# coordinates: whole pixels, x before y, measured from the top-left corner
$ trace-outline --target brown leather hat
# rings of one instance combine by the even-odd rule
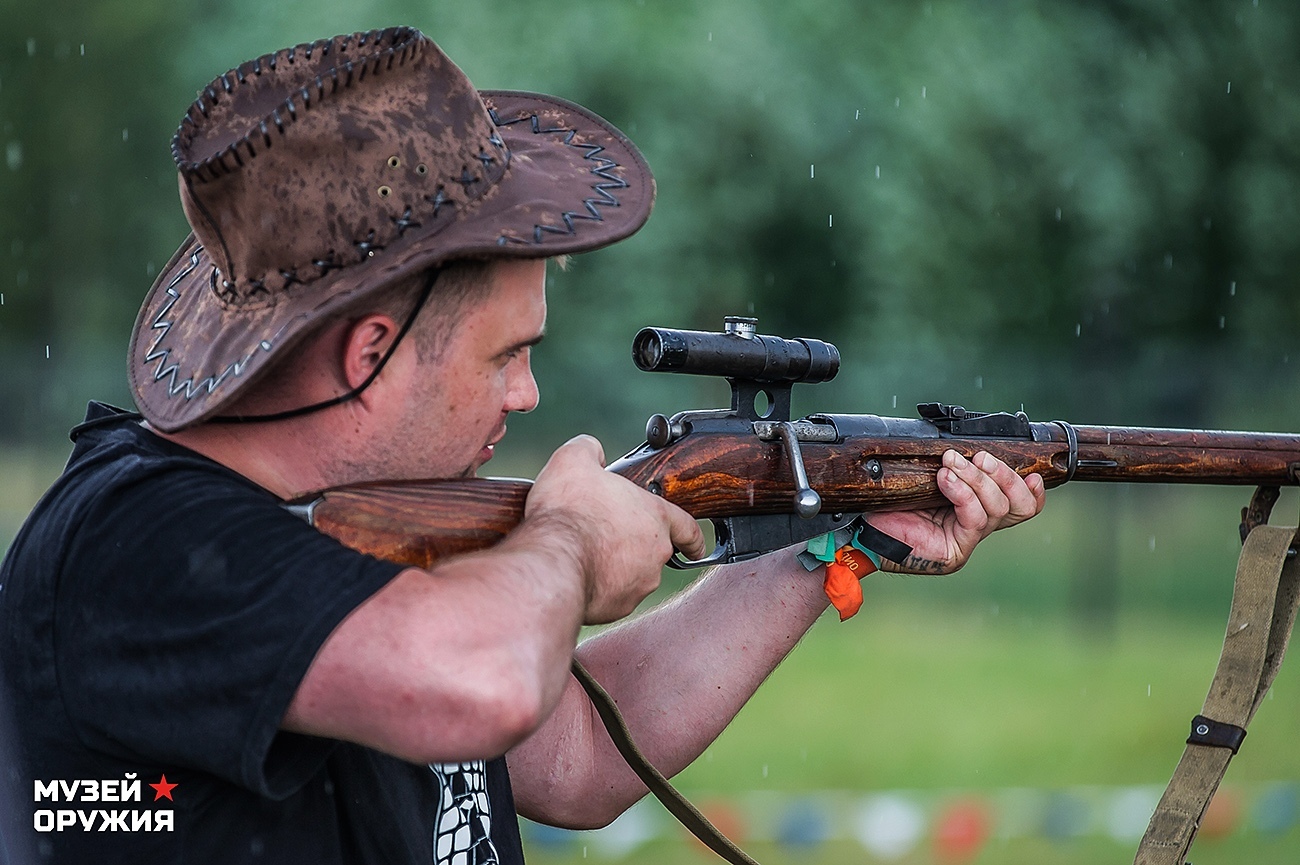
[[[599,248],[634,233],[647,220],[654,198],[654,180],[641,155],[620,131],[580,106],[542,94],[475,90],[464,74],[426,36],[411,28],[392,28],[300,45],[252,60],[217,78],[192,105],[172,142],[183,206],[193,232],[164,268],[145,300],[133,330],[128,365],[135,401],[149,423],[167,432],[214,417],[325,317],[353,304],[404,275],[457,258],[544,257]]]

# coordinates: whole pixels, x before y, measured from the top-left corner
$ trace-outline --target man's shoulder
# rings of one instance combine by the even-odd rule
[[[219,507],[228,513],[243,508],[278,510],[279,502],[273,495],[235,472],[199,454],[161,438],[140,425],[136,416],[115,410],[107,415],[93,403],[62,473],[32,510],[6,556],[6,565],[25,559],[28,566],[57,571],[62,560],[89,539],[93,548],[103,548],[106,539],[127,540],[156,532],[159,523],[192,510],[196,515]]]
[[[87,486],[102,493],[135,483],[154,481],[165,485],[169,482],[196,483],[212,483],[244,490],[251,494],[270,498],[269,493],[231,469],[183,446],[156,435],[141,424],[137,415],[114,410],[116,414],[104,415],[81,434],[65,469],[55,486]],[[88,414],[88,425],[95,405]]]

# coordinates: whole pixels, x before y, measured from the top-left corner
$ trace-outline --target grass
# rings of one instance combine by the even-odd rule
[[[60,472],[71,447],[66,450],[41,449],[10,444],[0,447],[0,550],[6,550],[29,511]]]
[[[768,820],[751,817],[767,796],[789,803],[803,796],[830,796],[845,806],[873,792],[901,790],[933,807],[958,797],[1004,798],[1016,790],[1036,791],[1030,797],[1083,796],[1095,788],[1164,786],[1182,751],[1189,720],[1200,708],[1217,660],[1223,628],[1217,623],[1145,616],[1125,618],[1107,640],[1074,628],[1067,621],[928,607],[905,601],[870,602],[862,614],[845,624],[826,616],[703,757],[675,779],[681,790],[729,819],[742,836],[759,835],[750,852],[763,863],[872,861],[855,839],[837,836],[814,848],[796,848],[762,840]],[[1300,663],[1283,669],[1228,774],[1225,789],[1257,796],[1272,781],[1300,779]],[[1086,863],[1131,861],[1137,841],[1116,841],[1097,832],[1053,841],[1034,831],[1000,831],[995,822],[992,837],[974,863]],[[1246,819],[1238,832],[1197,842],[1193,862],[1206,863],[1294,863],[1300,828],[1276,836],[1254,830]],[[711,861],[696,845],[671,833],[618,860],[629,863]],[[581,837],[565,846],[530,845],[531,862],[544,864],[582,859]],[[898,862],[966,861],[938,858],[928,844]],[[587,858],[596,858],[600,848],[591,844]]]
[[[1247,499],[1246,490],[1114,488],[1114,492],[1078,485],[1050,494],[1048,510],[1031,524],[991,538],[965,573],[942,579],[877,576],[867,582],[864,612],[846,624],[827,616],[774,674],[731,726],[676,782],[684,792],[726,816],[729,808],[757,858],[764,863],[841,863],[873,861],[857,841],[840,833],[814,848],[783,847],[743,824],[768,802],[829,795],[844,808],[874,792],[903,790],[934,804],[959,796],[998,796],[1017,789],[1048,792],[1134,785],[1164,785],[1180,755],[1189,720],[1200,708],[1218,657],[1236,553],[1235,511]],[[1284,666],[1227,775],[1224,789],[1259,790],[1270,781],[1300,781],[1300,660]],[[1058,841],[994,826],[994,835],[973,863],[1090,863],[1131,861],[1135,845],[1093,833]],[[0,453],[0,548],[6,547],[26,513],[58,471],[67,454],[10,448]],[[617,856],[580,835],[547,845],[533,835],[528,854],[535,865],[602,858],[629,863],[718,861],[675,831]],[[1223,838],[1204,838],[1193,850],[1196,864],[1296,862],[1300,828],[1273,835],[1247,828]],[[1078,616],[1078,592],[1109,567],[1119,575],[1113,594],[1115,617]],[[909,865],[941,861],[929,845],[894,861]],[[1294,501],[1283,499],[1276,522],[1294,522]],[[665,592],[686,579],[669,573]]]

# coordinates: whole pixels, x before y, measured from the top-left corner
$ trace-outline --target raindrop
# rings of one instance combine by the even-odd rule
[[[1076,324],[1076,337],[1082,336],[1081,335],[1081,324]]]
[[[128,129],[124,128],[122,131],[122,141],[124,142],[128,141],[129,133]]]
[[[983,386],[983,376],[976,376],[975,381],[975,386],[977,390],[982,390]]]
[[[900,107],[901,99],[900,97],[896,97],[895,100],[895,108]]]
[[[924,85],[921,89],[921,95],[923,99],[925,99],[927,94],[927,89]]]
[[[828,216],[828,227],[833,227],[833,214],[829,215]]]
[[[153,261],[148,261],[146,267],[146,276],[153,276],[155,269],[155,265]]]
[[[1147,689],[1147,696],[1150,697],[1151,695],[1151,686],[1152,685],[1148,684]]]
[[[860,108],[859,110],[855,110],[855,120],[859,119],[860,115]]]
[[[1055,211],[1055,220],[1059,223],[1062,219],[1062,209],[1058,206]]]
[[[1229,95],[1231,92],[1231,82],[1230,80],[1227,84],[1227,91],[1226,91]]]
[[[36,52],[36,42],[35,38],[28,38],[27,43],[27,52],[29,57],[34,56]]]
[[[897,409],[898,401],[898,397],[896,393],[893,397],[892,407]]]
[[[46,359],[50,359],[50,346],[47,344],[45,348],[45,355]]]
[[[85,56],[85,47],[84,43],[80,43],[80,56]]]
[[[1166,269],[1172,269],[1174,260],[1172,253],[1166,253],[1165,260],[1164,260]]]
[[[711,31],[709,31],[708,34],[708,41],[711,42],[713,41],[713,35]]]
[[[1235,280],[1230,283],[1230,296],[1235,296],[1237,282]]]
[[[0,306],[4,306],[4,295],[1,291],[0,294]]]
[[[1220,330],[1225,329],[1226,316],[1220,316],[1218,325]]]
[[[810,179],[815,178],[815,164],[810,164]]]
[[[10,170],[16,171],[21,167],[23,158],[23,152],[21,142],[15,141],[10,141],[6,148],[6,163]]]
[[[881,175],[881,168],[879,164],[875,168],[875,175],[876,179],[879,179]]]
[[[767,778],[769,771],[769,767],[766,763],[762,767],[761,774],[763,778]]]
[[[1156,548],[1156,537],[1152,534],[1149,538],[1149,551],[1154,552]]]

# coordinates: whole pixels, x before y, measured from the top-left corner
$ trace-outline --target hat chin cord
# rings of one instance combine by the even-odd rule
[[[250,415],[227,415],[210,418],[207,422],[229,424],[278,421],[302,416],[349,401],[357,397],[375,381],[413,325],[420,312],[430,296],[441,270],[433,269],[416,304],[387,350],[375,367],[363,382],[343,394],[309,405],[273,413]]]

